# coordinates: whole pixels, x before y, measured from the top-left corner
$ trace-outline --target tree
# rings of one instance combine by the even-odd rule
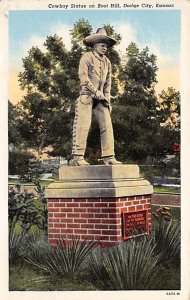
[[[169,126],[174,129],[179,131],[180,129],[180,95],[179,91],[177,91],[172,87],[167,87],[169,88],[165,91],[163,90],[159,95],[159,99],[160,107],[159,107],[161,114],[160,112],[161,119],[160,117],[160,122],[164,124],[162,125]]]
[[[113,123],[115,130],[116,153],[118,153],[118,157],[123,160],[141,161],[155,153],[155,136],[159,131],[159,122],[157,118],[158,111],[157,110],[157,99],[154,88],[157,82],[156,77],[156,73],[158,69],[156,65],[156,56],[149,53],[148,47],[140,51],[135,43],[131,43],[126,50],[127,57],[127,61],[122,70],[119,77],[123,85],[123,92],[119,97],[113,108]]]
[[[17,147],[19,146],[22,141],[22,139],[19,130],[19,121],[20,113],[17,107],[14,105],[9,101],[8,102],[8,137],[9,145],[11,145]]]

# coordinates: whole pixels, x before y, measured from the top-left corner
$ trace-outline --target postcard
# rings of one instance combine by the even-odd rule
[[[43,298],[89,299],[103,298],[122,299],[189,299],[190,259],[188,213],[190,208],[188,191],[189,183],[190,109],[189,92],[190,58],[189,54],[190,0],[111,1],[85,0],[38,0],[34,1],[0,0],[0,76],[1,110],[0,127],[2,139],[1,148],[1,252],[0,293],[4,299],[34,299]]]

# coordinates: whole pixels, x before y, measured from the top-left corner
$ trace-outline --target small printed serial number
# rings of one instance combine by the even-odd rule
[[[172,296],[175,295],[180,295],[180,292],[166,292],[166,295]]]

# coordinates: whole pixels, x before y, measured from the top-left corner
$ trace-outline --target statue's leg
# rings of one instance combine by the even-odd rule
[[[113,130],[110,113],[109,108],[102,105],[101,101],[94,109],[94,113],[98,122],[100,130],[101,147],[102,157],[112,156],[116,155],[114,153],[114,141]]]
[[[75,115],[73,127],[73,143],[72,154],[76,156],[84,156],[86,148],[87,137],[91,123],[92,113],[92,103],[93,101],[91,97],[87,95],[83,95],[78,98],[76,102]]]

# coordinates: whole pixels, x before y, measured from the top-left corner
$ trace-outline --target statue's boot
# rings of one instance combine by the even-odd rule
[[[122,162],[116,160],[115,156],[106,156],[108,157],[104,157],[102,158],[105,165],[115,165],[122,164]]]
[[[73,159],[69,161],[69,166],[80,166],[89,165],[89,163],[85,161],[84,157],[80,155],[76,156],[75,155]]]

